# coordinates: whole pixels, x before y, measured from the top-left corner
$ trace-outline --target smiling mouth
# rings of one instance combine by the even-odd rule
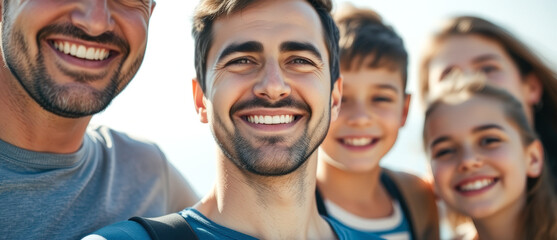
[[[99,61],[106,60],[111,54],[111,50],[105,48],[93,47],[88,47],[84,45],[74,43],[66,41],[52,40],[50,42],[54,48],[61,53],[72,56],[78,58],[88,60]]]
[[[353,137],[349,138],[342,138],[338,139],[340,143],[344,145],[356,147],[369,146],[374,144],[378,142],[379,139],[377,138],[365,137]]]
[[[455,187],[457,191],[464,192],[469,192],[482,190],[491,186],[500,180],[497,178],[483,178],[474,181],[468,182],[464,184],[459,185]]]
[[[294,115],[249,115],[243,117],[246,121],[253,124],[272,125],[285,124],[289,124],[299,119],[300,116]]]

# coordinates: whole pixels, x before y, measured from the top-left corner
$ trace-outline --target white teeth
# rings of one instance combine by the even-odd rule
[[[93,60],[95,56],[95,49],[93,48],[88,48],[86,54],[86,59]]]
[[[90,60],[103,60],[109,57],[109,50],[102,48],[87,47],[83,45],[78,45],[74,44],[64,41],[54,41],[54,47],[61,52],[65,54],[68,54],[75,57]]]
[[[77,50],[76,57],[81,58],[85,58],[86,53],[86,49],[85,46],[81,45],[79,46],[78,46]]]
[[[370,144],[372,142],[372,138],[362,137],[358,138],[346,138],[342,140],[344,144],[355,146],[362,146]]]
[[[258,115],[254,115],[252,116],[248,116],[247,118],[248,122],[258,124],[264,124],[268,125],[275,124],[285,124],[290,123],[294,120],[294,116],[292,115],[274,115],[276,116],[264,115],[266,116],[261,115],[257,116]]]
[[[66,54],[70,53],[70,44],[67,42],[65,42],[64,45],[64,53]]]
[[[70,55],[75,56],[76,56],[77,52],[77,48],[75,44],[72,44],[70,47]]]
[[[469,191],[478,190],[483,188],[491,184],[494,180],[492,179],[480,179],[482,180],[478,180],[471,182],[470,182],[461,186],[460,187],[461,190],[465,191]]]

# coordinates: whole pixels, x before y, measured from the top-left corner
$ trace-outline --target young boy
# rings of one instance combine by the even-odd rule
[[[410,174],[388,170],[379,166],[379,161],[394,145],[399,129],[406,121],[411,96],[405,93],[408,57],[401,38],[395,33],[391,27],[384,24],[378,14],[371,10],[348,7],[336,14],[335,19],[340,31],[340,61],[341,73],[344,79],[341,109],[338,119],[331,124],[328,134],[320,148],[317,181],[317,203],[321,214],[336,219],[345,225],[354,229],[372,234],[377,234],[386,239],[439,239],[438,215],[434,196],[430,186],[417,177]]]

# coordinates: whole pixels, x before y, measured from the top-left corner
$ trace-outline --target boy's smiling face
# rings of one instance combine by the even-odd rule
[[[341,109],[338,119],[332,122],[328,134],[320,148],[320,158],[330,164],[344,170],[361,172],[376,169],[379,161],[393,146],[397,137],[399,128],[404,125],[407,115],[410,97],[406,97],[400,72],[381,68],[375,69],[363,68],[355,71],[341,72],[343,79],[343,91]]]

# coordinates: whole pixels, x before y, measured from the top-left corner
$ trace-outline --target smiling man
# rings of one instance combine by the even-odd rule
[[[331,1],[295,0],[229,1],[205,0],[200,3],[195,14],[193,31],[196,47],[195,61],[197,77],[193,82],[194,103],[201,122],[208,123],[218,145],[217,162],[217,179],[213,190],[197,205],[180,212],[180,221],[185,219],[199,239],[368,239],[369,236],[359,235],[333,220],[321,217],[318,213],[315,198],[317,157],[315,151],[326,135],[330,122],[335,119],[339,111],[342,82],[339,77],[338,54],[338,31],[330,15]],[[108,239],[156,239],[173,231],[154,231],[148,226],[149,234],[138,222],[128,221],[110,226],[94,233]]]
[[[180,210],[195,203],[197,198],[188,184],[168,162],[158,147],[152,143],[141,141],[104,127],[87,127],[93,114],[102,111],[119,92],[123,90],[137,71],[142,61],[147,41],[147,30],[154,3],[149,0],[138,1],[86,0],[61,1],[55,0],[28,0],[24,1],[2,0],[2,67],[0,71],[0,203],[0,237],[8,239],[75,239],[104,225],[123,220],[135,215],[155,216]]]

